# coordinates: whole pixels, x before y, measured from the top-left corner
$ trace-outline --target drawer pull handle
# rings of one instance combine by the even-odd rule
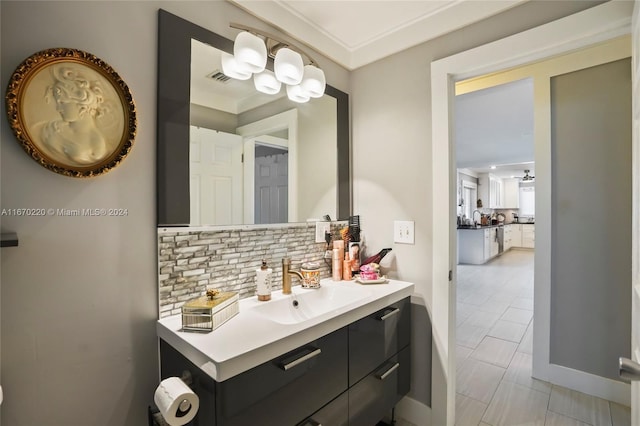
[[[388,312],[380,317],[378,319],[381,321],[383,321],[394,315],[398,314],[400,312],[400,308],[396,308],[389,312]]]
[[[384,380],[394,371],[398,368],[399,368],[400,364],[396,362],[395,364],[382,374],[377,376],[378,379],[380,380]]]
[[[304,355],[290,362],[281,364],[281,368],[286,371],[312,358],[317,356],[321,353],[321,349],[317,348],[311,352]]]
[[[313,419],[308,419],[304,424],[303,426],[322,426],[322,424]]]

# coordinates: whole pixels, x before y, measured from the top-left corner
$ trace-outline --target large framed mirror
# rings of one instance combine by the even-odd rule
[[[351,212],[350,143],[348,94],[328,85],[324,96],[304,104],[297,104],[285,98],[258,94],[249,82],[230,81],[221,73],[220,52],[233,52],[233,41],[161,9],[159,13],[157,138],[157,226],[237,225],[300,222],[329,215],[333,219],[347,219]],[[205,175],[211,172],[201,160],[213,158],[240,161],[225,175],[217,169],[214,176]],[[274,170],[275,180],[265,178],[265,171]]]

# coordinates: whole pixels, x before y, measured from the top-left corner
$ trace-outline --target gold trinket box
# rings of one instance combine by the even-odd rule
[[[208,290],[206,295],[187,302],[182,306],[182,326],[184,331],[202,331],[207,332],[212,331],[236,315],[239,311],[239,295],[235,292],[220,292],[216,290]]]

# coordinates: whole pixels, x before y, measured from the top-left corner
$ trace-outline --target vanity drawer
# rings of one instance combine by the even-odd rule
[[[349,426],[373,426],[385,417],[410,389],[410,346],[405,348],[382,364],[349,390]]]
[[[394,355],[410,343],[411,299],[407,298],[391,305],[348,326],[349,332],[349,386],[353,385],[372,371],[390,357]]]
[[[216,382],[216,410],[217,426],[244,426],[253,425],[270,426],[295,425],[330,402],[336,396],[347,390],[348,384],[348,333],[346,326],[332,333],[223,382]]]
[[[299,426],[348,426],[349,422],[348,413],[348,405],[349,401],[348,396],[348,392],[341,393],[341,395],[298,425]]]

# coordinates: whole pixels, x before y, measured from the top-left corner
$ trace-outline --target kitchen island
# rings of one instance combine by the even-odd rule
[[[490,225],[478,227],[458,227],[458,263],[465,264],[483,264],[499,254],[500,250],[500,242],[503,229],[503,225]]]
[[[535,246],[535,226],[534,222],[528,222],[524,223],[511,223],[503,225],[490,225],[477,227],[467,226],[459,226],[457,231],[458,237],[458,264],[483,264],[497,256],[503,252],[513,248],[524,248],[533,249]]]

